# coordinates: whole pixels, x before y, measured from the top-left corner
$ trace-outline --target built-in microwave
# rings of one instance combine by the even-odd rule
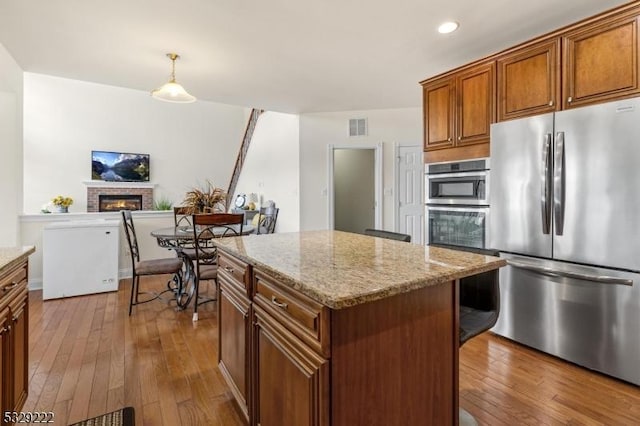
[[[471,205],[489,205],[489,158],[478,159],[458,162],[438,163],[428,164],[426,171],[425,199],[428,204]]]

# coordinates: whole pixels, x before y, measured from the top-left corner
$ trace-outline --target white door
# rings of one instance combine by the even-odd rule
[[[398,232],[411,235],[411,242],[417,244],[423,244],[424,235],[425,213],[423,196],[424,174],[423,154],[421,146],[398,146],[397,151],[396,194],[397,194],[396,212],[397,228]]]

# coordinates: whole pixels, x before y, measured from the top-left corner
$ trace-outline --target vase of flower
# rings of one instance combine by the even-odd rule
[[[72,203],[73,205],[73,199],[70,197],[66,197],[60,195],[52,199],[53,208],[52,206],[52,208],[54,212],[59,213],[68,213],[68,208]]]

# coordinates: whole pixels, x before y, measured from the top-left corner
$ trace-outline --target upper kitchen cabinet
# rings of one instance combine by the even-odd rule
[[[566,109],[611,100],[634,96],[640,93],[638,82],[638,36],[637,32],[638,22],[638,9],[631,13],[621,16],[611,16],[580,27],[563,35],[563,108]]]
[[[560,70],[560,39],[556,38],[552,40],[534,44],[508,53],[498,58],[497,65],[498,121],[502,121],[532,115],[553,112],[559,109],[561,75]]]
[[[455,129],[454,125],[455,103],[455,80],[452,78],[445,78],[423,85],[424,130],[424,147],[425,151],[432,149],[448,148],[454,146],[454,135]]]
[[[484,156],[488,155],[488,145],[490,134],[490,124],[495,121],[495,61],[490,61],[460,71],[442,78],[422,82],[423,88],[424,126],[424,147],[430,162],[451,160]],[[485,147],[466,147],[485,143]]]

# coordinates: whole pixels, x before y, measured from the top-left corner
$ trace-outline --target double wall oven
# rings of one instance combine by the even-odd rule
[[[448,245],[481,248],[486,248],[488,239],[489,195],[489,158],[464,161],[426,164],[426,173],[425,197],[426,203],[426,244]]]

